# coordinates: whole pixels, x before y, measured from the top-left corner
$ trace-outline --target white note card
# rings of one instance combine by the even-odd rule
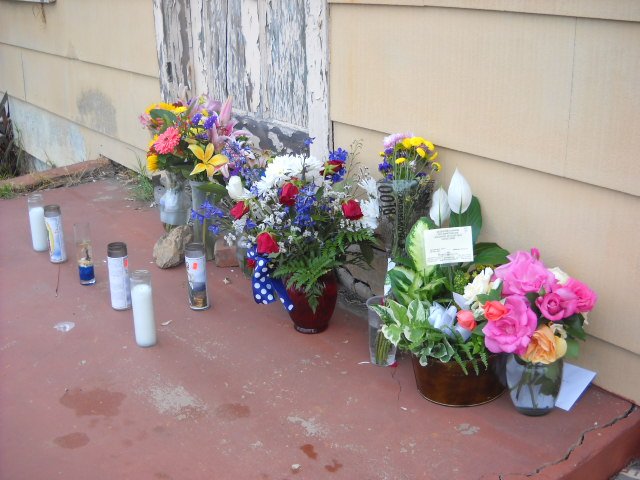
[[[574,404],[596,376],[596,372],[591,371],[575,365],[571,364],[565,362],[563,366],[563,377],[558,397],[555,406],[566,411],[570,410]]]
[[[452,263],[472,262],[474,258],[473,251],[472,230],[469,225],[464,227],[443,228],[431,230],[427,230],[424,235],[424,244],[427,265],[436,265]]]

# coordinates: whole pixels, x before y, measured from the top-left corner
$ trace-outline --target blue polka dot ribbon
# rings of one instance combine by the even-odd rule
[[[283,282],[279,279],[271,278],[269,264],[271,259],[257,255],[256,249],[250,249],[247,253],[247,258],[255,261],[255,265],[253,274],[251,278],[253,294],[256,303],[268,304],[274,302],[277,296],[288,311],[292,311],[294,307],[290,300]]]

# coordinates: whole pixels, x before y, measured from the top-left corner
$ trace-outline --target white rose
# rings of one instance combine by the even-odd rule
[[[485,268],[482,272],[477,275],[471,283],[465,286],[463,297],[466,299],[469,304],[473,303],[479,294],[487,294],[491,290],[490,281],[494,271],[490,268]]]
[[[238,201],[246,199],[250,197],[250,192],[244,188],[240,177],[236,176],[229,177],[228,183],[226,187],[230,197],[234,200]]]
[[[555,268],[550,268],[549,270],[554,276],[560,285],[565,285],[568,281],[570,277],[569,276],[569,275],[558,267],[553,267]]]

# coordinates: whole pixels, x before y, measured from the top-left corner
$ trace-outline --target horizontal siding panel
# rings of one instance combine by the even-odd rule
[[[139,0],[132,2],[125,0],[65,0],[48,5],[34,5],[30,3],[5,1],[0,3],[0,42],[68,58],[101,65],[158,78],[158,65],[156,52],[152,0]]]
[[[578,17],[630,21],[640,21],[640,3],[636,0],[575,0],[571,1],[563,0],[522,0],[518,1],[508,0],[329,0],[329,3],[338,4],[379,5],[414,6],[426,6],[497,11]]]
[[[362,7],[333,4],[331,11],[331,65],[330,72],[331,116],[333,120],[378,131],[413,131],[449,148],[558,175],[564,173],[569,117],[575,21],[570,18],[433,8]]]
[[[138,120],[139,116],[150,103],[159,101],[160,96],[159,85],[156,79],[104,67],[31,51],[22,51],[24,69],[26,101],[43,109],[96,131],[129,144],[144,148],[148,140],[148,136],[142,128]]]

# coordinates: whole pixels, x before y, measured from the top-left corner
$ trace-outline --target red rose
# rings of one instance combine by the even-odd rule
[[[291,206],[295,205],[295,199],[299,192],[299,188],[292,183],[286,183],[282,188],[279,200],[282,205]]]
[[[257,253],[260,254],[279,253],[279,247],[273,235],[267,232],[263,232],[256,237],[257,245]]]
[[[499,301],[488,301],[483,305],[484,313],[485,317],[490,321],[496,321],[500,319],[508,313],[508,308]]]
[[[352,199],[342,204],[342,209],[344,216],[348,219],[353,220],[357,220],[363,217],[363,214],[359,204],[356,200]]]
[[[325,163],[325,168],[320,172],[324,177],[329,176],[341,172],[344,168],[344,162],[341,160],[330,160]]]
[[[247,213],[249,212],[249,208],[246,204],[245,202],[241,201],[242,202],[238,202],[230,211],[230,214],[237,220],[241,218]]]
[[[457,324],[466,330],[471,331],[476,328],[477,324],[474,317],[473,312],[469,310],[462,310],[457,313]]]

